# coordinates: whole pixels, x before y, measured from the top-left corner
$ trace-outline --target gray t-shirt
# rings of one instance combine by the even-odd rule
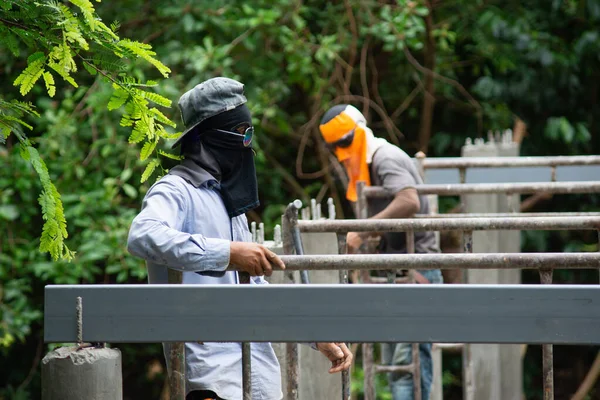
[[[371,185],[376,186],[381,186],[392,193],[395,194],[404,189],[412,187],[423,182],[411,158],[400,148],[388,143],[380,147],[374,154],[370,167]],[[389,254],[406,253],[406,233],[384,233],[380,247],[380,252]],[[415,253],[440,253],[434,232],[415,232]],[[368,215],[371,217],[386,208],[392,199],[371,199],[369,203]],[[426,196],[419,196],[420,204],[419,214],[429,214],[429,204]]]

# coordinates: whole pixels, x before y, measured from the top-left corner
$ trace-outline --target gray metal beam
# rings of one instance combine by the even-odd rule
[[[456,157],[426,158],[422,159],[422,164],[424,169],[439,169],[476,168],[492,168],[535,167],[570,166],[596,165],[600,165],[600,156],[596,155],[590,156],[550,156],[528,157]]]
[[[447,196],[470,194],[531,194],[540,192],[556,194],[571,194],[594,193],[600,193],[600,181],[587,181],[585,182],[543,182],[521,183],[491,183],[469,184],[425,184],[415,185],[415,189],[422,195],[433,194]],[[388,198],[393,196],[392,192],[387,191],[381,187],[367,187],[364,189],[367,198]]]
[[[46,342],[74,342],[76,338],[76,296],[83,297],[83,337],[84,341],[129,342],[196,341],[239,342],[243,341],[298,342],[325,341],[370,342],[511,343],[600,344],[600,287],[565,285],[408,285],[142,285],[84,285],[46,286],[45,294],[44,337]]]
[[[573,230],[600,229],[600,217],[584,216],[576,217],[558,217],[536,218],[521,217],[489,218],[444,218],[388,219],[320,220],[302,220],[297,222],[301,232],[335,232],[339,233],[354,232],[399,232],[411,230],[416,231],[437,231],[460,230],[474,231],[485,230]]]
[[[416,214],[414,218],[424,219],[435,218],[451,218],[449,219],[458,218],[512,218],[516,217],[533,218],[564,217],[600,217],[600,212],[531,212],[507,213],[503,212],[497,213],[490,212],[488,213],[453,213],[431,214]]]
[[[290,255],[281,256],[287,270],[291,271],[300,270],[345,270],[349,269],[366,270],[417,269],[421,270],[436,269],[600,269],[600,252],[584,252],[582,253],[473,253],[469,254],[461,253],[427,254],[358,254],[336,255],[306,255],[302,256]]]

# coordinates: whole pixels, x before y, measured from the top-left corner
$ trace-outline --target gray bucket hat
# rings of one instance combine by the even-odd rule
[[[199,124],[205,120],[211,117],[226,111],[231,110],[247,102],[244,92],[244,85],[237,81],[229,78],[221,77],[216,77],[205,81],[197,85],[192,89],[182,95],[178,102],[178,104],[185,130],[172,146],[172,148],[176,148],[181,142],[183,138]]]

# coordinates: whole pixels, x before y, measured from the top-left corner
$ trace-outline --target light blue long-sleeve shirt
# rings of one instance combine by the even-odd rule
[[[231,241],[251,241],[247,218],[242,215],[230,219],[220,195],[214,187],[214,181],[208,181],[196,188],[179,176],[168,174],[151,187],[144,199],[141,212],[134,219],[129,232],[128,249],[130,253],[146,260],[148,271],[148,282],[152,284],[168,284],[167,267],[183,271],[183,284],[239,284],[237,272],[225,271],[229,263]],[[242,400],[242,368],[240,343],[185,343],[186,361],[186,394],[193,390],[211,390],[225,400]],[[252,343],[252,398],[256,400],[280,400],[282,396],[280,367],[270,343]],[[251,284],[267,284],[263,277],[251,278]],[[168,364],[169,344],[163,343],[166,359]]]

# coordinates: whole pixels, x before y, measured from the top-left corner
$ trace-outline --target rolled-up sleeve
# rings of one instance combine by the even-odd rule
[[[181,231],[186,210],[186,204],[184,195],[178,187],[169,182],[159,182],[151,188],[142,205],[142,210],[133,221],[129,232],[127,248],[130,253],[145,260],[183,271],[224,271],[229,264],[230,250],[230,240],[214,238],[208,238],[200,234],[190,234]]]

